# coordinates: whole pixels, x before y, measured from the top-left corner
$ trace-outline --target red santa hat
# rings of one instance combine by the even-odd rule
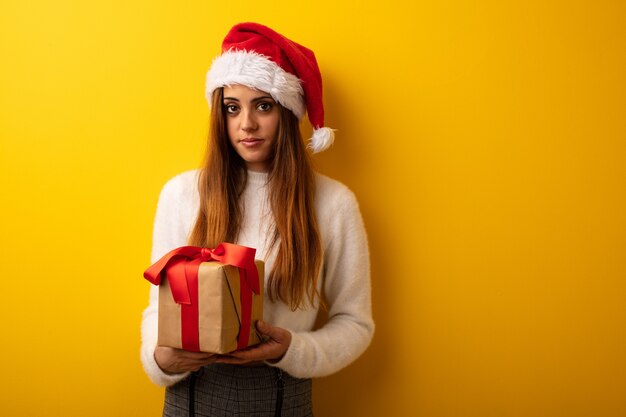
[[[222,44],[222,54],[214,60],[207,74],[206,85],[206,97],[210,105],[213,92],[218,88],[231,85],[244,85],[268,93],[279,103],[290,110],[300,119],[307,113],[314,130],[309,146],[315,152],[320,152],[331,146],[334,140],[334,131],[324,126],[324,113],[322,97],[322,83],[321,74],[313,51],[288,39],[282,35],[267,27],[256,23],[241,23],[234,26],[226,36]]]

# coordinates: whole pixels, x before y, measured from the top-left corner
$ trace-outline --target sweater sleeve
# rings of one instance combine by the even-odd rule
[[[374,324],[372,316],[369,253],[365,228],[356,198],[351,191],[344,189],[338,194],[342,194],[327,212],[331,213],[326,219],[322,218],[326,223],[324,228],[330,231],[324,250],[324,291],[329,310],[327,323],[321,328],[315,331],[293,332],[291,344],[284,357],[274,365],[296,377],[305,378],[326,376],[340,370],[352,362],[363,353],[371,341],[374,331]]]
[[[163,188],[160,194],[156,212],[153,233],[153,242],[151,258],[151,262],[154,263],[169,251],[177,247],[185,245],[187,241],[187,226],[183,220],[190,207],[183,205],[190,200],[184,194],[185,188],[182,183],[182,177],[178,176],[169,181]],[[151,285],[148,306],[143,313],[141,329],[142,342],[140,356],[144,369],[151,381],[160,386],[170,386],[186,377],[189,373],[171,374],[163,372],[159,367],[154,358],[154,350],[157,345],[158,327],[158,287]]]

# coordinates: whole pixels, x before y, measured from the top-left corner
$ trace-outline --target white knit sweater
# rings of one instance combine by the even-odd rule
[[[293,311],[283,302],[271,303],[266,294],[264,301],[264,322],[290,330],[292,341],[284,357],[277,363],[273,364],[295,377],[303,378],[320,377],[336,372],[356,359],[370,343],[374,330],[371,308],[370,266],[367,239],[361,215],[354,194],[343,184],[316,173],[315,211],[324,253],[320,289],[329,307],[327,323],[317,330],[312,330],[318,313],[318,305]],[[159,199],[155,220],[151,261],[155,261],[174,248],[186,245],[198,211],[197,171],[188,171],[173,178],[164,186]],[[244,208],[244,219],[241,233],[236,243],[257,249],[257,258],[266,262],[266,278],[273,263],[273,255],[267,252],[267,232],[273,222],[266,192],[267,174],[249,172],[247,186],[242,197]],[[158,288],[151,285],[149,305],[143,313],[141,359],[146,372],[152,381],[158,385],[169,386],[186,377],[187,373],[173,375],[164,373],[155,362],[153,355],[157,340],[158,304]]]

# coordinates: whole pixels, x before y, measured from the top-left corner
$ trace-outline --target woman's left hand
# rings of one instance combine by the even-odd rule
[[[217,362],[240,365],[252,362],[264,361],[277,362],[284,356],[291,342],[291,333],[283,328],[272,326],[264,322],[259,321],[256,326],[258,331],[263,335],[267,336],[270,338],[258,345],[244,349],[232,352],[226,355],[219,355]]]

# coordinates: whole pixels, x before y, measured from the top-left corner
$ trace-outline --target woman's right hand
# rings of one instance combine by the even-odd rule
[[[202,352],[195,352],[163,346],[156,346],[154,353],[154,358],[158,366],[166,373],[181,373],[185,372],[196,371],[204,366],[215,362],[218,356],[217,354]]]

